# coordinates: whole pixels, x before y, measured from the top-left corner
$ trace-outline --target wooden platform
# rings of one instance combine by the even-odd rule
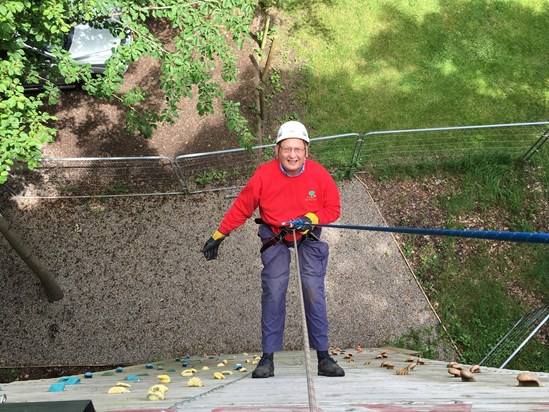
[[[520,371],[481,368],[481,373],[475,374],[476,382],[465,382],[448,374],[447,362],[426,360],[424,365],[417,365],[409,375],[397,375],[395,371],[410,364],[406,361],[415,353],[391,348],[371,348],[358,353],[352,348],[334,357],[346,371],[346,376],[341,378],[327,378],[316,375],[316,361],[312,366],[316,405],[312,408],[309,402],[303,352],[280,352],[275,355],[275,376],[268,379],[251,379],[251,372],[255,367],[252,354],[220,355],[207,357],[196,356],[152,364],[128,367],[119,372],[96,372],[91,379],[80,375],[80,384],[66,384],[62,392],[48,392],[52,384],[59,383],[58,379],[17,382],[1,385],[0,395],[5,394],[8,402],[0,405],[0,411],[63,410],[51,402],[91,400],[95,411],[181,411],[185,410],[208,411],[306,411],[314,409],[318,411],[490,411],[549,411],[549,373],[534,373],[541,383],[542,387],[519,387],[516,377]],[[169,390],[164,401],[146,401],[147,390],[159,381],[157,375],[168,375],[172,381],[166,384]],[[182,371],[191,368],[197,369],[194,375],[202,380],[203,387],[187,387],[189,377],[180,376]],[[128,394],[108,394],[108,389],[118,382],[131,384]],[[379,367],[382,361],[394,362],[394,369]],[[30,409],[32,402],[41,402],[46,409]],[[226,379],[215,379],[213,373],[226,372]],[[375,359],[381,351],[387,351],[387,359]],[[238,371],[238,364],[242,365],[247,371]],[[27,409],[21,409],[21,403],[27,403]],[[139,381],[126,380],[137,376]],[[351,352],[352,360],[344,357]]]

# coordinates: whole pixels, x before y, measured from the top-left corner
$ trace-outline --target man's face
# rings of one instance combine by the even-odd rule
[[[298,174],[303,166],[308,153],[308,148],[306,144],[302,139],[294,138],[289,138],[282,141],[279,145],[275,146],[275,151],[276,155],[280,161],[282,166],[288,175],[293,176]]]

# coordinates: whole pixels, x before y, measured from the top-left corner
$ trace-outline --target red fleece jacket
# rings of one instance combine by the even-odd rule
[[[305,164],[305,169],[300,175],[293,177],[287,176],[281,171],[279,160],[275,159],[260,166],[248,182],[225,215],[218,229],[221,233],[228,235],[232,231],[244,224],[247,219],[251,217],[257,207],[264,222],[270,224],[275,233],[280,232],[277,228],[280,224],[303,216],[310,211],[319,217],[319,224],[328,224],[338,219],[340,215],[340,198],[337,185],[328,172],[320,164],[308,159]],[[292,240],[290,235],[287,240]]]

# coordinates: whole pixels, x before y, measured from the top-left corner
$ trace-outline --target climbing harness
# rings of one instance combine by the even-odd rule
[[[284,238],[293,231],[291,228],[281,227],[279,233],[264,243],[260,250],[261,254],[270,247],[279,243],[282,242],[288,247],[293,246],[293,241],[288,241]],[[303,240],[308,237],[314,240],[320,240],[311,230],[305,234],[298,240],[298,244]],[[264,223],[262,219],[259,218],[254,221],[259,224],[263,224]],[[294,239],[295,241],[295,229],[294,231]]]

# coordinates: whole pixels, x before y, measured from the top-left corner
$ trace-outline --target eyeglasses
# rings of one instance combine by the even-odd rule
[[[299,155],[305,152],[305,148],[300,148],[284,147],[280,146],[280,151],[281,151],[285,154],[289,154],[293,152],[294,152],[298,155]]]

